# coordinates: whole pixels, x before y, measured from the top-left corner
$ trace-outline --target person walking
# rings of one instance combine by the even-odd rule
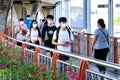
[[[24,23],[24,19],[22,18],[19,19],[19,23],[15,28],[15,33],[14,34],[16,35],[16,39],[24,41],[26,41],[26,37],[27,31],[28,29],[26,24]],[[17,45],[22,46],[22,43],[18,42],[17,41]]]
[[[44,46],[51,48],[55,49],[54,48],[56,47],[52,44],[52,39],[54,31],[57,30],[56,26],[54,26],[54,24],[53,19],[54,19],[53,15],[47,15],[47,25],[43,27],[42,34],[42,39],[44,42]],[[54,54],[50,51],[46,51],[46,53],[48,56],[52,56]]]
[[[31,43],[41,45],[42,41],[42,40],[39,28],[38,27],[37,21],[36,20],[32,20],[31,26],[29,31],[28,29],[28,31],[26,37],[27,40]],[[35,50],[35,47],[31,46],[27,47],[32,50]]]
[[[67,26],[67,21],[66,17],[60,17],[59,19],[59,23],[60,25],[56,31],[54,33],[52,40],[52,44],[56,46],[57,46],[57,50],[58,50],[70,53],[72,51],[71,46],[74,42],[74,37],[71,31]],[[59,59],[65,61],[69,59],[69,57],[63,55],[59,55]]]
[[[106,30],[106,26],[103,19],[99,19],[97,22],[98,29],[96,29],[94,33],[94,37],[92,41],[92,52],[94,49],[94,56],[97,60],[98,59],[106,61],[106,58],[109,51],[109,33],[107,29]],[[97,65],[98,68],[100,72],[101,72],[105,73],[106,69],[107,68],[99,65]]]

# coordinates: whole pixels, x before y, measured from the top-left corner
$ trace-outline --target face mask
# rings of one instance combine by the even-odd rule
[[[29,17],[25,18],[28,20],[31,18]]]
[[[33,27],[36,28],[37,26],[37,24],[33,24]]]
[[[66,23],[65,23],[60,26],[64,28],[68,25]]]
[[[48,24],[52,24],[54,22],[51,20],[47,20]]]
[[[20,24],[23,24],[24,22],[25,21],[20,21]]]

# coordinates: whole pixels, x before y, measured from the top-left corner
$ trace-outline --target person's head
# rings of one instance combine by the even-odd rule
[[[38,24],[36,20],[32,20],[31,27],[31,28],[38,29]]]
[[[62,28],[65,28],[67,25],[67,21],[66,17],[60,17],[59,19],[59,23]]]
[[[54,19],[53,15],[47,15],[47,21],[48,25],[53,24],[53,19]]]
[[[27,14],[26,19],[30,19],[30,15],[28,15]]]
[[[42,22],[45,22],[45,19],[42,19]]]
[[[24,19],[22,18],[19,19],[19,24],[24,24]]]
[[[103,28],[107,27],[106,26],[103,19],[99,19],[97,22],[98,27]]]

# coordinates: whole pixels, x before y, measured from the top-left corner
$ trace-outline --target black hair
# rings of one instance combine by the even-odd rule
[[[19,21],[24,21],[24,19],[22,18],[20,18]]]
[[[47,18],[54,19],[53,15],[47,15]]]
[[[37,22],[36,20],[32,20],[30,28],[30,36],[31,34],[31,28],[33,28],[32,23],[33,25],[33,21],[34,22],[38,23]],[[38,24],[36,28],[38,30],[38,34],[40,38],[41,36],[40,31],[38,27]]]
[[[31,16],[29,15],[27,15],[26,18]]]
[[[60,17],[59,19],[59,23],[62,22],[66,22],[67,21],[66,17]]]
[[[46,19],[42,19],[42,22],[46,21],[44,20]]]
[[[101,28],[105,28],[106,26],[103,19],[100,19],[97,21],[98,23],[101,27]]]

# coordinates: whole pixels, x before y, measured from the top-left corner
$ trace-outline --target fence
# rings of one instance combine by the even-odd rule
[[[9,36],[5,34],[4,33],[5,30],[4,29],[0,35],[0,43],[1,43],[6,40],[7,42],[8,40],[8,46],[12,41],[12,45],[13,49],[16,45],[16,43],[17,41],[22,43],[22,47],[20,47],[22,56],[22,61],[26,62],[24,63],[34,62],[36,66],[37,65],[40,65],[38,64],[43,63],[47,65],[47,68],[51,68],[49,67],[52,66],[54,67],[54,71],[55,75],[61,74],[60,73],[61,70],[64,74],[65,70],[64,69],[66,65],[71,65],[67,62],[66,62],[58,60],[59,56],[58,54],[60,54],[68,56],[73,58],[78,59],[78,60],[80,63],[80,65],[78,66],[72,65],[74,69],[74,71],[80,72],[79,73],[79,77],[83,78],[81,79],[84,80],[86,79],[87,80],[88,78],[90,79],[88,80],[96,80],[96,77],[95,79],[93,78],[94,79],[88,77],[90,77],[89,73],[90,74],[92,75],[94,74],[98,76],[99,76],[103,75],[101,73],[97,74],[98,73],[90,70],[89,69],[89,65],[92,63],[102,65],[106,67],[108,67],[118,71],[119,73],[120,68],[120,66],[116,64],[112,63],[99,60],[94,59],[89,57],[84,57],[76,55],[74,55],[75,53],[74,54],[70,54],[63,52],[53,49],[48,48],[46,47],[33,44],[26,42],[20,41]],[[50,57],[44,56],[46,55],[41,54],[41,49],[49,50],[50,51],[54,52],[54,54],[52,58]],[[35,51],[33,51],[26,49],[26,45],[36,46],[34,47],[36,47]],[[112,80],[112,78],[108,77],[110,76],[105,75],[101,77],[104,78],[108,80]],[[116,73],[114,72],[115,75],[119,74],[118,75],[120,74],[118,73]],[[118,78],[120,77],[116,77],[117,80],[119,80]],[[86,50],[89,51],[89,50],[90,49]],[[88,69],[89,71],[86,70]],[[65,78],[64,80],[66,80]]]

